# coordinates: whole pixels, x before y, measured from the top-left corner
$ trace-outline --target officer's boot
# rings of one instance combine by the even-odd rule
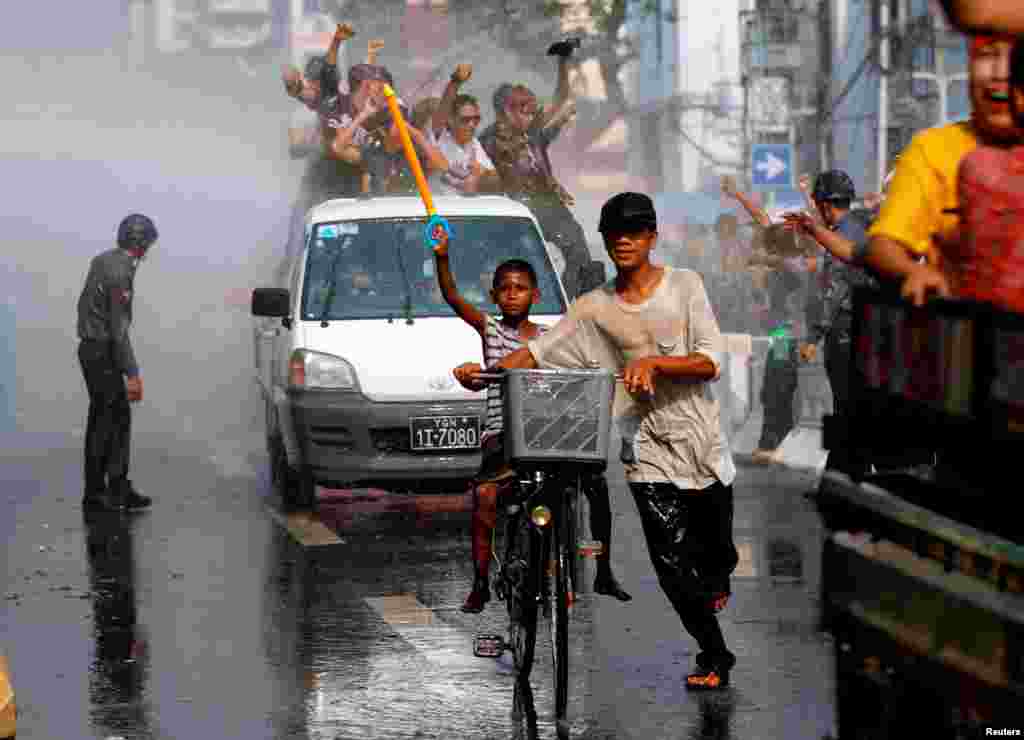
[[[86,470],[86,482],[82,504],[83,511],[87,513],[100,513],[121,511],[121,506],[119,501],[109,489],[102,475],[98,475]]]
[[[121,477],[111,481],[111,490],[114,495],[119,498],[124,509],[130,511],[135,511],[145,509],[152,505],[152,499],[139,493],[127,477]]]

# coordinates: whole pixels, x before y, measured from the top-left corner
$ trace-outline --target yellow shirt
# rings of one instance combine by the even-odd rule
[[[955,214],[942,214],[943,209],[958,209],[957,174],[961,159],[980,144],[969,122],[960,122],[919,132],[900,156],[879,216],[868,232],[870,237],[884,236],[900,243],[916,254],[925,255],[932,251],[931,235],[953,229],[959,220]]]

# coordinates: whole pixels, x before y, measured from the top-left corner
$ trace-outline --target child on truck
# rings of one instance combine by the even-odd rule
[[[485,366],[491,366],[544,332],[547,328],[529,321],[531,306],[540,299],[536,273],[528,262],[516,259],[504,260],[494,271],[491,298],[501,311],[500,319],[481,311],[458,292],[448,255],[449,236],[440,226],[434,232],[438,282],[444,299],[462,319],[476,330],[482,339]],[[487,390],[487,406],[485,425],[481,438],[483,457],[481,469],[473,484],[472,551],[475,575],[472,589],[461,608],[465,613],[479,613],[490,599],[489,576],[493,534],[497,515],[497,498],[514,480],[514,471],[506,464],[503,454],[503,387],[493,383]],[[610,551],[611,516],[607,485],[602,475],[597,475],[582,487],[590,500],[591,528],[595,538],[602,543],[594,589],[597,593],[614,596],[622,602],[632,599],[620,586],[610,570]],[[463,368],[478,368],[474,363],[467,363]],[[483,390],[479,384],[474,390]]]

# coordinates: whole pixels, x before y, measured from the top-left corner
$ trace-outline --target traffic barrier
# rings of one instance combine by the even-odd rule
[[[809,363],[801,363],[798,369],[798,384],[794,402],[797,424],[783,441],[778,450],[776,462],[791,468],[813,471],[819,475],[823,472],[828,452],[822,447],[822,417],[832,413],[833,404],[831,391],[823,361],[817,360]]]
[[[0,654],[0,740],[7,740],[16,736],[16,708],[13,688],[10,678],[8,662],[4,656]]]
[[[733,335],[725,334],[726,352],[723,357],[721,378],[711,386],[720,405],[721,429],[734,455],[750,455],[756,447],[760,436],[763,413],[760,398],[766,360],[771,343],[770,338],[747,335]]]

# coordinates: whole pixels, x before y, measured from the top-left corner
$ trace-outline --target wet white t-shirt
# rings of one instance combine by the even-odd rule
[[[619,371],[631,360],[653,356],[685,356],[697,353],[707,356],[720,369],[724,343],[700,276],[691,270],[666,267],[662,279],[649,299],[641,304],[626,303],[615,293],[613,281],[576,299],[563,319],[547,333],[528,342],[530,352],[541,367],[584,368],[595,365]],[[632,450],[631,460],[624,460],[628,481],[638,483],[671,483],[683,490],[703,490],[718,481],[728,486],[735,479],[735,467],[720,425],[720,408],[708,382],[658,376],[652,399],[637,399],[625,392],[621,383],[617,385],[615,416],[625,444]]]
[[[476,137],[472,139],[466,147],[460,146],[447,128],[437,136],[428,125],[426,132],[428,140],[440,150],[449,163],[449,170],[431,175],[430,182],[432,189],[443,195],[459,194],[463,192],[462,184],[471,173],[474,164],[479,164],[483,171],[496,169]]]

